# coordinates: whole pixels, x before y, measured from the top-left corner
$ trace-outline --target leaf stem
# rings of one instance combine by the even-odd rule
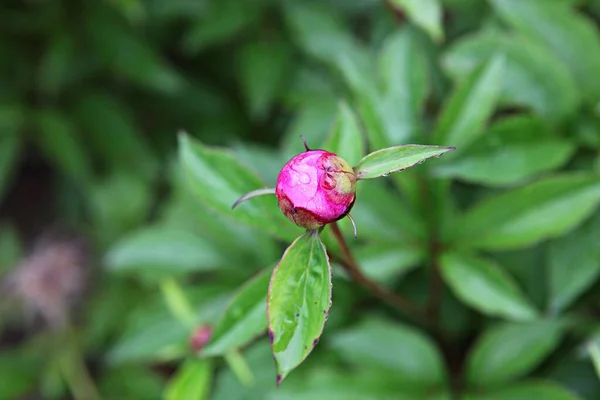
[[[62,339],[61,348],[61,353],[58,357],[59,366],[63,376],[69,388],[74,399],[79,400],[99,400],[101,397],[98,392],[90,375],[80,350],[78,341],[74,331],[70,326],[65,331],[65,335]]]
[[[255,380],[254,375],[250,367],[245,359],[241,353],[237,349],[233,349],[225,353],[225,359],[227,363],[238,379],[243,386],[248,387],[252,386]]]
[[[427,325],[428,323],[425,318],[424,312],[419,308],[403,297],[381,285],[369,279],[363,274],[346,241],[336,221],[330,224],[332,232],[340,248],[342,255],[341,265],[353,280],[392,306],[400,312],[417,319],[421,322]]]

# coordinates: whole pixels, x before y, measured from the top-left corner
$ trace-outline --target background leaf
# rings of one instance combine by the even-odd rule
[[[417,330],[408,326],[397,324],[378,318],[371,318],[362,321],[357,325],[335,335],[331,342],[331,347],[343,358],[358,368],[366,370],[372,369],[376,371],[392,371],[398,380],[408,389],[419,389],[424,390],[443,385],[445,377],[445,372],[440,354],[435,346],[427,337]]]
[[[434,40],[439,41],[443,39],[442,20],[442,9],[438,0],[392,0],[392,3],[398,6],[407,13],[408,17],[416,24],[423,28]]]
[[[176,374],[172,377],[165,390],[164,398],[168,400],[182,400],[186,399],[193,400],[203,400],[209,398],[211,379],[211,364],[209,360],[199,359],[189,359],[182,364]]]
[[[570,305],[581,293],[592,285],[600,274],[600,250],[597,245],[600,234],[600,213],[596,213],[591,219],[568,235],[551,242],[547,253],[548,263],[548,273],[549,309],[553,312],[560,312]]]
[[[480,311],[487,314],[501,316],[514,320],[525,321],[536,319],[537,312],[523,295],[513,279],[505,270],[487,260],[471,256],[450,253],[442,256],[441,261],[441,270],[446,282],[461,300]]]
[[[543,172],[552,170],[566,163],[575,150],[575,145],[567,140],[553,137],[546,126],[539,120],[535,118],[519,116],[505,119],[491,126],[481,139],[472,144],[471,150],[453,159],[443,159],[434,166],[434,172],[437,176],[457,178],[464,181],[489,186],[499,186],[514,185],[533,178]]]
[[[210,340],[203,349],[201,355],[206,356],[221,355],[231,349],[235,349],[243,346],[265,331],[267,327],[266,309],[265,307],[270,276],[269,271],[264,271],[243,286],[234,297],[231,301],[213,332]]]
[[[497,386],[524,374],[539,365],[543,360],[558,344],[563,334],[564,324],[556,321],[548,320],[525,324],[503,324],[488,330],[479,340],[470,354],[467,363],[467,379],[472,384],[482,386]]]
[[[365,154],[365,147],[360,125],[359,120],[347,103],[341,102],[338,107],[338,113],[336,123],[333,128],[331,133],[323,145],[323,149],[337,154],[352,165],[362,158]]]
[[[383,132],[388,139],[388,143],[377,146],[373,143],[372,149],[394,145],[407,141],[415,137],[423,129],[421,118],[430,87],[428,68],[425,51],[420,44],[418,34],[411,29],[404,28],[386,37],[378,60],[383,93],[372,100],[376,102],[379,98],[382,102],[379,109],[379,115],[385,128]]]
[[[445,68],[453,78],[459,80],[465,79],[483,62],[491,58],[499,51],[506,57],[502,82],[501,104],[520,106],[526,106],[539,115],[549,120],[559,120],[573,113],[578,105],[580,96],[576,85],[567,68],[551,53],[539,44],[519,35],[503,35],[498,32],[492,31],[473,36],[467,37],[457,42],[448,50],[443,60]]]
[[[434,142],[445,145],[450,145],[462,150],[482,133],[485,125],[495,109],[501,94],[501,85],[503,77],[505,60],[503,55],[497,55],[479,67],[452,93],[444,107],[434,134]]]
[[[240,70],[241,84],[245,94],[251,114],[260,119],[265,117],[273,101],[283,86],[291,72],[291,65],[287,48],[284,43],[273,42],[257,43],[247,45],[241,55],[241,59],[239,64]]]
[[[83,146],[81,145],[73,127],[65,116],[56,111],[50,110],[45,110],[38,113],[36,121],[39,127],[39,133],[37,136],[38,143],[47,157],[61,167],[64,173],[76,182],[84,185],[91,175],[91,171],[86,152]]]
[[[277,369],[277,380],[278,384],[307,357],[319,341],[331,303],[331,274],[329,262],[325,249],[317,233],[313,231],[308,231],[293,242],[288,248],[274,271],[270,282],[267,300],[268,330]]]
[[[525,400],[537,398],[551,400],[578,400],[576,396],[555,383],[539,381],[540,382],[531,381],[527,382],[519,383],[507,388],[494,391],[488,394],[467,396],[464,398],[470,400],[485,400],[489,399],[500,400]]]
[[[600,201],[600,182],[596,176],[584,174],[566,174],[561,176],[553,177],[538,181],[524,187],[485,199],[466,213],[460,223],[461,229],[459,235],[461,243],[468,246],[489,249],[506,249],[522,247],[548,238],[555,237],[566,232],[576,226],[593,212]]]
[[[576,12],[568,2],[555,2],[551,4],[542,0],[493,0],[491,3],[497,11],[508,23],[528,37],[544,45],[551,51],[566,65],[587,99],[597,102],[600,98],[600,84],[593,79],[600,67],[600,36],[592,23]]]

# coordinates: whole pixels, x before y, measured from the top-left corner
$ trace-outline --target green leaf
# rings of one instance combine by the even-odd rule
[[[185,81],[173,67],[162,56],[152,42],[146,39],[142,31],[134,31],[122,18],[115,18],[103,8],[93,4],[87,13],[85,29],[86,28],[91,39],[92,50],[101,57],[96,58],[106,62],[116,72],[132,82],[151,89],[167,94],[178,93],[185,85]],[[105,131],[104,135],[113,134]]]
[[[399,7],[406,12],[409,19],[428,33],[432,39],[439,42],[443,39],[442,12],[442,8],[438,0],[392,0],[391,3]]]
[[[106,368],[98,382],[100,392],[104,399],[114,398],[149,399],[153,398],[164,389],[164,384],[158,371],[153,371],[150,366],[134,365],[112,368]]]
[[[15,399],[27,396],[27,393],[33,391],[39,383],[40,365],[44,360],[34,356],[26,347],[3,348],[2,355],[2,362],[0,362],[0,386],[2,389],[2,396]]]
[[[196,318],[195,312],[180,284],[173,277],[167,277],[160,280],[159,285],[162,294],[162,298],[166,305],[170,313],[177,321],[181,325],[186,327],[190,330],[194,329]]]
[[[330,135],[323,145],[323,149],[337,154],[349,163],[354,164],[363,157],[366,151],[365,144],[362,134],[359,120],[347,103],[341,101],[338,107],[338,114],[336,122]]]
[[[208,13],[201,13],[185,36],[183,45],[187,53],[194,54],[199,52],[207,47],[220,45],[247,30],[255,23],[260,15],[260,7],[250,3],[241,3],[234,0],[225,0],[218,3],[213,3]]]
[[[124,304],[132,309],[125,324],[118,329],[119,338],[113,342],[110,349],[106,354],[106,361],[111,365],[130,363],[143,363],[151,361],[165,361],[176,360],[189,353],[190,329],[177,320],[162,297],[137,296],[135,304]],[[213,283],[199,286],[191,290],[184,290],[185,298],[189,300],[196,316],[196,326],[207,324],[211,325],[215,323],[225,303],[229,289],[221,285]]]
[[[488,119],[494,114],[501,92],[501,86],[504,74],[504,57],[497,55],[476,70],[463,82],[453,92],[443,110],[434,135],[434,142],[440,144],[451,145],[462,149],[475,140],[483,131]]]
[[[551,170],[565,164],[575,151],[575,145],[569,141],[553,137],[545,126],[536,119],[528,117],[505,118],[490,128],[488,132],[478,141],[473,144],[467,152],[453,159],[444,159],[435,165],[433,173],[437,176],[458,178],[465,181],[490,186],[500,186],[513,185],[529,179],[543,172]]]
[[[600,335],[598,335],[596,339],[591,341],[587,345],[587,349],[591,358],[597,376],[600,381]]]
[[[189,232],[172,228],[148,227],[133,233],[124,238],[111,248],[105,258],[105,263],[108,267],[116,272],[133,272],[142,273],[146,271],[159,272],[166,274],[177,274],[216,269],[224,265],[223,257],[214,250],[211,245],[201,238]]]
[[[597,212],[592,218],[573,232],[550,243],[547,254],[548,266],[548,288],[549,308],[552,313],[560,312],[567,308],[581,293],[593,285],[600,276],[600,246],[598,246],[598,238],[600,238],[600,213]]]
[[[600,179],[594,174],[572,173],[544,179],[520,188],[485,199],[466,213],[458,223],[460,227],[456,234],[462,244],[468,246],[493,250],[512,249],[527,246],[549,238],[559,236],[573,228],[590,215],[600,202]]]
[[[266,310],[265,306],[267,297],[270,275],[265,271],[254,278],[243,286],[234,296],[214,330],[210,340],[203,349],[201,355],[206,356],[222,355],[232,349],[237,349],[244,346],[266,330],[267,326]]]
[[[167,384],[164,395],[164,400],[208,400],[211,387],[212,373],[211,360],[190,358],[182,364]]]
[[[70,121],[66,116],[55,110],[45,110],[39,112],[36,116],[36,122],[38,126],[38,133],[36,137],[37,142],[45,156],[54,164],[58,166],[63,172],[76,182],[80,184],[85,184],[87,179],[91,176],[91,170],[89,165],[85,148],[81,144],[78,139],[75,130]]]
[[[111,243],[123,233],[139,227],[146,218],[151,206],[151,194],[149,185],[139,178],[137,174],[130,174],[122,170],[109,176],[100,182],[91,184],[88,188],[88,197],[90,213],[94,224],[94,233],[98,240],[106,244]]]
[[[368,246],[363,246],[356,249],[356,257],[363,272],[368,278],[385,285],[392,285],[398,278],[403,276],[421,264],[425,260],[426,252],[420,247],[407,244],[394,243],[390,244],[376,242]]]
[[[429,158],[434,157],[439,157],[445,153],[454,150],[454,147],[431,146],[423,145],[404,145],[402,146],[390,147],[373,152],[364,157],[354,166],[354,170],[358,179],[371,179],[383,176],[409,168],[424,161]]]
[[[234,210],[230,210],[234,202],[244,194],[264,186],[257,176],[248,169],[240,164],[233,155],[224,150],[211,148],[182,134],[179,143],[179,156],[185,172],[187,174],[189,186],[193,193],[204,203],[215,210],[242,223],[258,228],[275,236],[288,239],[298,232],[294,225],[284,217],[280,211],[275,196],[263,196],[252,199]]]
[[[67,34],[60,32],[52,37],[39,64],[39,68],[37,72],[37,80],[41,91],[48,96],[56,96],[61,90],[67,80],[67,76],[73,60],[74,46],[74,38]]]
[[[376,144],[375,136],[371,142],[372,149],[386,147],[400,143],[405,143],[415,137],[422,131],[421,115],[429,92],[428,68],[424,49],[422,44],[419,40],[418,33],[411,29],[405,28],[388,36],[385,40],[379,56],[379,68],[382,84],[382,94],[369,97],[362,91],[356,93],[359,102],[371,102],[375,110],[384,130],[382,134],[386,141],[380,145]]]
[[[463,79],[474,71],[477,66],[490,58],[500,50],[505,56],[505,70],[503,76],[501,102],[508,105],[527,106],[543,118],[554,121],[559,120],[574,112],[579,102],[579,97],[576,85],[567,68],[551,53],[537,43],[518,35],[508,36],[494,32],[490,32],[470,36],[457,42],[445,55],[443,62],[448,72],[457,80]]]
[[[10,226],[0,225],[0,276],[9,271],[17,266],[19,260],[22,256],[23,252],[22,246],[16,231],[14,228]]]
[[[597,103],[600,99],[600,81],[596,78],[600,67],[600,36],[592,21],[580,14],[569,4],[565,2],[549,2],[545,0],[492,0],[491,3],[499,14],[503,18],[516,29],[526,36],[542,44],[566,65],[587,99]]]
[[[578,400],[579,398],[556,383],[540,381],[524,381],[526,382],[517,383],[509,387],[494,391],[490,391],[489,394],[467,395],[463,400],[531,400],[535,399],[554,400]]]
[[[486,314],[494,316],[500,316],[515,320],[531,320],[537,317],[537,312],[526,298],[510,275],[499,266],[487,260],[465,255],[449,253],[441,257],[441,271],[445,281],[451,288],[458,298],[472,307]]]
[[[104,161],[107,166],[116,170],[125,170],[138,174],[142,177],[147,178],[155,171],[155,161],[154,156],[135,122],[134,117],[127,105],[105,92],[99,92],[83,96],[77,103],[74,115],[79,124],[80,132],[88,150]]]
[[[328,256],[319,236],[315,231],[308,231],[296,239],[286,250],[280,262],[275,269],[271,278],[267,300],[267,310],[269,335],[277,368],[277,381],[278,385],[294,369],[303,362],[317,344],[323,329],[331,303],[331,271]]]
[[[241,53],[240,70],[239,74],[241,82],[250,112],[254,117],[261,119],[265,117],[273,101],[278,94],[289,75],[292,66],[290,57],[285,43],[275,42],[259,42],[245,46]]]
[[[286,24],[302,49],[310,55],[327,63],[336,64],[340,56],[349,55],[354,56],[357,50],[357,44],[350,30],[344,23],[343,19],[324,4],[300,2],[287,2],[284,8]]]
[[[487,331],[479,340],[469,355],[467,362],[467,379],[470,384],[481,386],[490,386],[499,385],[526,374],[538,365],[556,348],[560,341],[564,330],[564,324],[556,321],[542,320],[526,324],[508,323],[497,326]]]
[[[361,201],[357,201],[351,212],[352,216],[355,220],[360,236],[381,244],[397,244],[399,240],[411,241],[415,239],[424,239],[427,235],[427,227],[421,216],[391,189],[385,180],[367,180],[357,183],[357,197]],[[396,210],[392,213],[388,212],[392,209]],[[344,220],[339,222],[343,224]]]
[[[445,382],[446,374],[442,358],[437,348],[430,339],[414,328],[398,323],[374,318],[370,318],[360,322],[358,325],[336,334],[329,338],[332,346],[344,360],[346,360],[356,367],[366,370],[385,371],[395,372],[394,380],[399,382],[404,387],[415,389],[429,389],[441,385]]]

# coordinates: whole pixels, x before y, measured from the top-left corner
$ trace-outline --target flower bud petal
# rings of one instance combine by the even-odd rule
[[[309,229],[315,229],[328,223],[334,222],[345,216],[353,206],[355,198],[355,189],[356,177],[351,166],[336,154],[322,150],[311,150],[300,154],[291,159],[282,169],[277,180],[276,193],[280,208],[289,220],[300,226]]]

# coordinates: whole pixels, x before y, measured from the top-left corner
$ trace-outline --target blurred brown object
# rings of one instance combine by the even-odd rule
[[[67,326],[73,309],[84,290],[86,278],[86,266],[89,257],[84,241],[79,238],[62,234],[51,233],[42,236],[36,243],[29,255],[22,260],[17,268],[6,278],[4,285],[10,299],[16,301],[25,307],[26,313],[35,316],[40,316],[51,329],[58,330]]]

